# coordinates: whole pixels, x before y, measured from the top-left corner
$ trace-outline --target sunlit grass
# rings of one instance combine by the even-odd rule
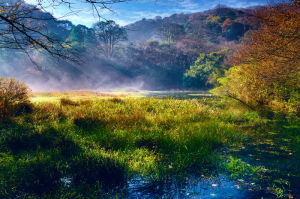
[[[246,128],[258,125],[265,122],[258,114],[232,102],[228,102],[221,98],[205,98],[180,100],[176,99],[136,98],[132,95],[124,95],[112,93],[102,94],[95,91],[74,91],[64,92],[33,93],[31,97],[35,107],[33,113],[27,114],[13,118],[10,122],[1,124],[0,146],[2,151],[1,156],[0,176],[1,182],[0,197],[12,197],[21,193],[30,196],[39,196],[43,194],[58,194],[57,199],[61,196],[57,190],[71,194],[75,190],[86,195],[84,190],[97,189],[103,186],[113,186],[137,175],[155,179],[162,179],[174,176],[183,177],[190,174],[199,175],[213,171],[223,160],[220,151],[226,147],[239,145],[247,134]],[[229,172],[239,177],[246,172],[256,172],[255,168],[232,158],[228,163]],[[66,185],[60,179],[70,179],[70,184]]]
[[[77,101],[84,100],[92,100],[109,98],[116,97],[120,97],[124,98],[131,97],[140,97],[137,95],[132,94],[134,93],[128,93],[119,91],[117,92],[103,92],[92,90],[75,90],[73,91],[68,91],[62,92],[62,91],[42,92],[32,92],[30,96],[31,101],[34,102],[53,102],[51,103],[59,102],[61,98],[66,98]]]
[[[175,95],[173,98],[180,97],[186,98],[195,97],[213,97],[213,95],[207,92],[195,91],[194,92],[188,91],[150,91],[144,90],[122,89],[124,90],[109,91],[111,92],[92,90],[83,90],[63,91],[41,92],[36,91],[31,93],[30,98],[32,102],[53,102],[51,103],[59,102],[61,98],[65,98],[77,101],[84,100],[108,99],[117,97],[120,98],[132,98],[137,99],[151,97],[157,97],[172,98],[172,94]]]

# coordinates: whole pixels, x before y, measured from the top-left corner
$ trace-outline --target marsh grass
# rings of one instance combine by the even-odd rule
[[[67,105],[72,106],[77,106],[80,104],[68,98],[61,98],[60,101],[61,106],[69,106]]]
[[[71,91],[66,91],[62,92],[62,91],[42,92],[32,92],[30,96],[32,102],[37,102],[35,103],[43,102],[48,102],[57,103],[61,101],[61,99],[66,99],[74,101],[82,101],[89,100],[102,99],[106,98],[109,99],[114,98],[118,98],[122,97],[123,98],[132,96],[128,94],[123,92],[102,92],[94,90],[73,90]]]
[[[225,102],[220,98],[207,98],[187,100],[165,99],[143,99],[121,98],[97,99],[93,100],[84,98],[52,102],[36,102],[32,113],[14,118],[12,122],[7,124],[1,124],[0,145],[1,150],[0,157],[0,198],[20,196],[29,197],[60,198],[67,195],[82,197],[95,197],[108,187],[117,186],[128,178],[137,175],[145,176],[154,179],[163,179],[174,175],[184,176],[190,173],[201,174],[217,167],[221,160],[219,152],[224,147],[237,144],[242,141],[245,135],[240,127],[251,126],[261,122],[260,116],[253,112]],[[66,178],[70,179],[69,185],[61,180]]]
[[[256,166],[250,165],[251,164],[245,162],[240,159],[235,158],[231,156],[230,156],[227,161],[225,166],[227,171],[230,172],[230,177],[234,179],[240,179],[251,178],[252,182],[259,183],[259,180],[263,179],[264,176],[267,170],[267,169],[260,166]]]

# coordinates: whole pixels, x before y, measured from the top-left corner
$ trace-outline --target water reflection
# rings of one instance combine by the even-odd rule
[[[185,180],[175,179],[170,179],[158,181],[154,181],[148,180],[138,177],[133,179],[128,182],[128,193],[127,198],[141,198],[145,199],[160,198],[177,199],[194,198],[247,198],[251,195],[247,189],[242,189],[232,181],[228,180],[225,176],[221,175],[213,178],[193,177],[183,179]]]

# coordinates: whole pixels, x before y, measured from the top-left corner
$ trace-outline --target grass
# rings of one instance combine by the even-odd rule
[[[114,95],[102,96],[94,93],[78,92],[73,93],[46,93],[33,94],[32,99],[34,106],[33,112],[19,116],[0,124],[0,198],[13,198],[17,196],[25,198],[93,198],[106,197],[102,194],[119,186],[129,178],[138,175],[154,179],[164,179],[174,175],[182,177],[191,173],[198,175],[211,172],[220,165],[221,157],[220,151],[225,147],[236,146],[248,135],[242,130],[259,124],[263,121],[258,114],[218,98],[207,98],[183,100],[171,99],[157,99],[153,98],[141,99],[126,96],[120,97]],[[229,167],[234,174],[239,175],[245,171],[254,173],[258,171],[244,163],[240,164],[239,160],[230,159]]]
[[[95,90],[78,90],[68,91],[60,92],[62,91],[42,92],[35,92],[31,93],[31,101],[36,102],[49,102],[56,103],[63,99],[68,99],[76,101],[81,100],[109,99],[114,98],[131,98],[138,99],[142,98],[153,97],[167,98],[172,95],[175,98],[188,98],[197,96],[198,97],[213,97],[213,95],[209,93],[205,92],[193,91],[195,92],[189,91],[172,91],[174,92],[166,91],[153,91],[139,90],[128,88],[126,89],[107,92],[102,92]]]
[[[119,97],[128,97],[132,96],[137,97],[137,95],[129,94],[131,93],[119,92],[103,92],[92,90],[75,90],[71,91],[67,91],[61,92],[62,91],[42,92],[35,92],[31,93],[30,98],[31,96],[31,101],[37,103],[42,102],[42,103],[46,102],[57,103],[61,101],[61,99],[67,99],[76,101],[81,100],[91,100],[108,98]]]

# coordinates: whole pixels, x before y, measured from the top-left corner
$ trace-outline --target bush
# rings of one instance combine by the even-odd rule
[[[12,78],[0,78],[0,120],[6,119],[10,117],[15,115],[15,110],[19,104],[30,104],[28,95],[30,90],[29,89],[26,85]],[[26,109],[28,110],[28,106]]]

